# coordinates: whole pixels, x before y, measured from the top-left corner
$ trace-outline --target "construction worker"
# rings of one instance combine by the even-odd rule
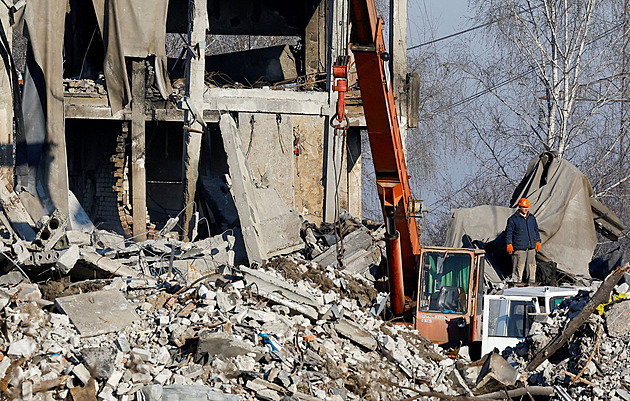
[[[521,198],[518,203],[518,209],[513,215],[508,218],[505,232],[506,234],[507,251],[511,256],[513,269],[511,281],[515,283],[519,283],[523,281],[523,276],[526,266],[528,283],[532,286],[535,282],[536,276],[536,253],[540,251],[541,245],[541,241],[537,221],[534,215],[529,212],[530,202],[525,198]]]

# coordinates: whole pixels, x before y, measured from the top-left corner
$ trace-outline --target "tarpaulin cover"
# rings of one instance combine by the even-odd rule
[[[51,213],[56,207],[68,214],[68,190],[64,119],[63,80],[63,45],[65,16],[67,3],[64,1],[30,0],[19,9],[15,16],[18,27],[29,39],[23,95],[23,107],[26,144],[22,143],[17,145],[26,147],[26,153],[18,152],[18,156],[26,154],[26,161],[22,158],[17,160],[18,183],[34,197],[34,202],[38,203],[37,197],[42,204],[34,207],[43,206],[46,213]]]
[[[168,0],[93,0],[95,10],[106,51],[104,70],[110,105],[113,113],[117,112],[131,100],[131,93],[125,61],[125,57],[131,57],[144,58],[153,55],[156,81],[162,97],[166,99],[172,91],[166,68],[167,60],[165,47],[166,25],[168,6]]]
[[[514,192],[512,199],[512,208],[497,206],[484,206],[468,209],[460,209],[453,211],[445,245],[451,247],[463,247],[462,240],[466,234],[473,240],[488,242],[495,240],[505,229],[507,218],[516,211],[516,204],[521,197],[527,197],[531,204],[530,210],[536,217],[539,225],[542,247],[540,254],[542,259],[556,262],[559,271],[572,276],[589,277],[588,265],[592,257],[597,241],[590,200],[593,190],[587,178],[574,166],[565,160],[555,158],[551,153],[545,153],[531,161],[524,178]]]

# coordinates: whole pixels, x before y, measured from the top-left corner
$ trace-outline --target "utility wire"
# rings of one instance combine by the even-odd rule
[[[538,68],[532,66],[531,68],[518,75],[503,81],[456,102],[450,105],[438,108],[423,115],[424,118],[434,114],[452,109],[476,99],[501,87],[522,78],[527,75],[533,72]],[[589,45],[615,31],[616,31],[626,23],[622,22],[595,37],[585,44]]]
[[[407,48],[407,51],[432,44],[438,42],[476,30],[493,24],[512,17],[514,14],[507,14],[502,17],[497,18],[488,22],[460,31],[446,36],[413,46]],[[540,5],[531,9],[525,9],[520,11],[515,14],[519,15],[528,12],[529,12],[541,7]]]
[[[407,48],[407,51],[411,50],[425,46],[445,40],[457,36],[479,29],[494,23],[498,21],[491,21],[487,23],[466,29],[467,30],[460,31],[443,37],[426,42],[416,45]]]

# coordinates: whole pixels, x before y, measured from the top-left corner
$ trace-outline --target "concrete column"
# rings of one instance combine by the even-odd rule
[[[10,183],[13,183],[13,105],[12,96],[11,77],[8,72],[9,68],[4,63],[5,57],[9,58],[9,54],[1,54],[0,57],[0,176]],[[0,21],[7,39],[9,48],[8,51],[10,54],[12,45],[12,38],[9,20],[8,9],[5,7],[0,7]]]
[[[188,107],[199,111],[200,115],[196,116],[191,109],[187,110],[185,116],[183,168],[184,172],[183,187],[183,202],[185,209],[183,216],[183,233],[185,240],[190,240],[189,233],[191,229],[190,224],[194,210],[194,203],[198,173],[202,135],[204,125],[198,120],[203,118],[203,94],[205,86],[205,61],[206,33],[208,29],[207,0],[189,0],[189,22],[188,41],[195,50],[195,57],[188,53],[187,67],[186,71]]]
[[[407,157],[407,92],[406,88],[407,62],[407,12],[408,0],[390,0],[390,19],[389,23],[390,37],[389,49],[391,54],[391,69],[390,69],[396,102],[397,113],[399,120],[400,133],[405,154]]]
[[[333,222],[335,218],[336,201],[337,193],[337,184],[335,181],[335,171],[345,174],[342,164],[342,157],[343,153],[342,138],[340,135],[335,135],[335,130],[331,128],[328,123],[330,118],[334,115],[337,101],[337,95],[332,88],[334,83],[332,73],[332,65],[336,60],[338,55],[346,55],[348,51],[349,31],[349,9],[347,0],[332,0],[330,3],[331,38],[330,55],[327,67],[328,76],[329,104],[331,115],[327,120],[324,145],[325,147],[325,168],[324,185],[325,189],[324,196],[324,222]]]
[[[131,79],[132,83],[131,118],[131,155],[132,191],[132,208],[133,236],[136,241],[142,241],[146,240],[147,223],[146,220],[146,173],[145,166],[146,158],[145,117],[145,94],[146,90],[145,85],[145,60],[134,60],[132,63],[132,75]]]
[[[305,30],[305,71],[307,75],[326,71],[327,49],[327,32],[326,15],[327,1],[320,2],[308,23]]]

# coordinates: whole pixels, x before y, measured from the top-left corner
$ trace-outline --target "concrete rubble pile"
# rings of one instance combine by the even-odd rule
[[[586,322],[580,327],[563,347],[544,361],[533,372],[526,369],[534,354],[542,350],[567,327],[568,323],[584,308],[600,282],[596,282],[590,292],[584,291],[577,295],[562,302],[559,307],[543,320],[532,323],[529,337],[513,348],[506,349],[502,354],[508,361],[517,366],[522,379],[531,385],[544,386],[553,386],[559,396],[564,400],[601,400],[630,401],[630,301],[628,297],[628,285],[624,283],[615,287],[610,304],[599,306],[597,312],[591,314]]]
[[[380,260],[382,230],[371,231],[352,218],[345,218],[343,252],[340,257],[330,228],[306,225],[302,231],[305,248],[288,256],[273,258],[262,266],[235,264],[238,234],[232,231],[199,241],[183,243],[162,232],[156,239],[130,244],[118,235],[96,230],[91,234],[64,230],[62,224],[54,224],[45,236],[53,244],[37,239],[16,241],[22,248],[11,246],[6,239],[3,254],[20,268],[6,262],[8,272],[0,277],[0,304],[3,328],[0,338],[0,390],[7,398],[30,400],[187,400],[196,399],[219,400],[399,400],[430,391],[453,396],[467,391],[453,359],[445,358],[439,349],[406,326],[386,323],[379,317],[388,297],[374,289],[373,275]],[[29,267],[18,260],[49,251],[57,252],[51,259]],[[38,275],[49,279],[34,284],[23,274],[25,270],[33,281]],[[335,267],[340,259],[346,269]]]

